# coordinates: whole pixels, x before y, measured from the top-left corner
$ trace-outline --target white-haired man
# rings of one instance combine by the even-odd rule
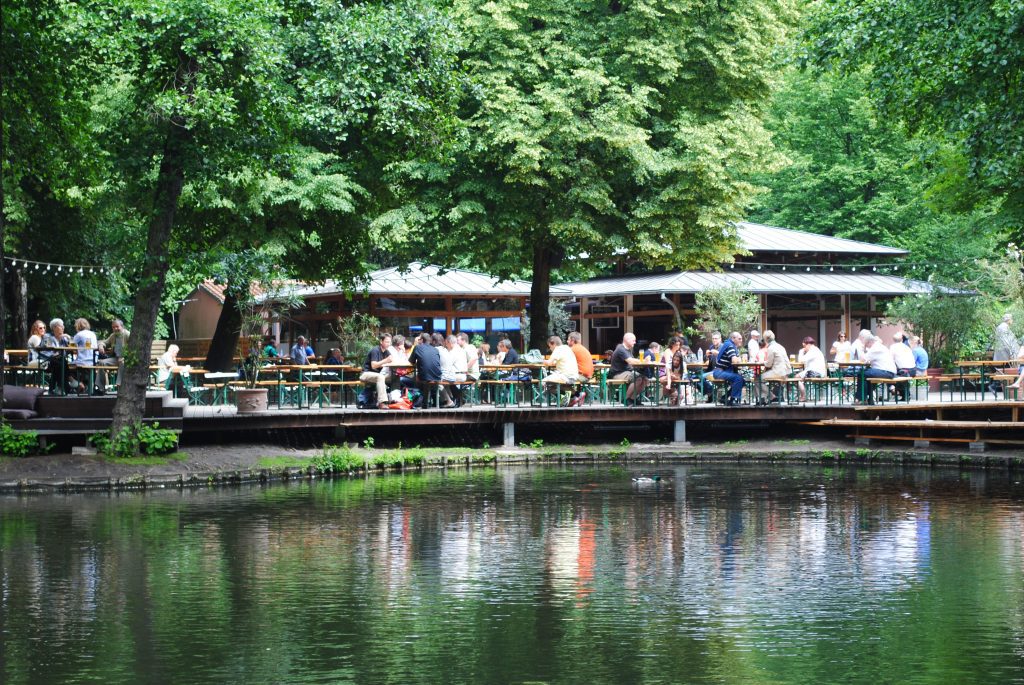
[[[864,360],[868,366],[863,373],[864,382],[858,389],[857,398],[861,402],[868,401],[870,390],[867,380],[871,378],[893,379],[896,375],[896,367],[892,354],[879,337],[871,336],[865,342]]]

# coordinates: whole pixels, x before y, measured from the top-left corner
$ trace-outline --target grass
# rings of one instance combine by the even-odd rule
[[[187,461],[188,457],[187,453],[181,452],[175,452],[163,455],[141,455],[133,457],[123,458],[108,458],[99,453],[100,458],[109,463],[137,466],[160,466],[175,461],[180,462]]]
[[[794,445],[803,445],[810,444],[811,441],[808,439],[793,439],[789,440],[778,440],[774,442],[778,443]]]
[[[748,444],[750,442],[746,439],[739,439],[741,440],[728,441],[724,442],[724,446],[739,446]]]
[[[310,459],[292,456],[267,456],[260,458],[257,462],[257,466],[261,468],[276,469],[282,469],[296,467],[302,468],[310,465]]]

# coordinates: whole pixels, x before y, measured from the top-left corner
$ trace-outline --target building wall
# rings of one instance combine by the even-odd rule
[[[197,339],[211,339],[214,334],[219,316],[223,306],[219,300],[203,289],[199,288],[192,292],[187,299],[192,301],[184,303],[179,310],[178,319],[178,338],[182,340]]]

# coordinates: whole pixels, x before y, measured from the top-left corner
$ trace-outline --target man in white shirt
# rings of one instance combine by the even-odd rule
[[[871,378],[880,378],[891,379],[896,376],[896,366],[891,352],[882,342],[880,338],[873,335],[864,341],[864,355],[863,359],[869,367],[863,371],[864,380],[863,387],[858,388],[857,399],[862,402],[867,401],[870,390],[866,381]]]
[[[747,350],[748,358],[751,362],[757,360],[760,350],[761,333],[757,329],[750,331],[749,338],[747,345]]]
[[[893,343],[889,348],[894,360],[897,371],[897,376],[908,377],[912,377],[916,376],[916,361],[912,349],[904,341],[903,333],[900,332],[893,335]],[[894,388],[898,396],[904,400],[907,391],[906,387],[900,386]]]
[[[546,366],[555,368],[545,376],[544,382],[551,384],[574,384],[578,379],[579,372],[576,357],[569,345],[563,344],[559,336],[551,336],[548,340],[548,345],[550,352],[549,358],[542,363]]]
[[[795,375],[798,380],[799,402],[806,401],[805,385],[802,379],[809,378],[824,378],[827,374],[827,366],[823,353],[816,345],[813,337],[807,336],[802,340],[802,347],[798,355],[798,361],[803,364],[803,369]]]
[[[457,337],[459,347],[464,353],[467,359],[467,368],[466,372],[467,376],[477,381],[480,377],[479,358],[479,354],[477,348],[470,343],[468,334],[464,332],[460,332]]]
[[[792,370],[785,348],[776,340],[774,332],[767,329],[764,334],[764,340],[768,343],[764,362],[765,368],[761,375],[761,383],[771,388],[777,388],[779,385],[773,386],[769,385],[770,381],[780,382],[787,379]],[[781,396],[773,392],[769,398],[769,402],[781,402]]]

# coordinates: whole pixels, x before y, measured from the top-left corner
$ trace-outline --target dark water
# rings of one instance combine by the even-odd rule
[[[671,479],[647,488],[631,484],[638,471],[619,468],[545,468],[460,471],[230,490],[0,499],[0,681],[7,683],[771,683],[1007,683],[1024,681],[1024,488],[1015,474],[933,470],[702,465],[658,471]]]

